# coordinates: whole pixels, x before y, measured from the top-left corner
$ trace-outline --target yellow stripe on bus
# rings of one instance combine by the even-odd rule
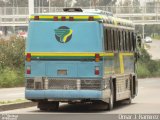
[[[124,72],[124,56],[133,56],[135,54],[133,53],[119,53],[120,65],[120,70],[123,75]]]
[[[88,19],[89,16],[71,16],[74,17],[74,19]],[[55,16],[41,16],[41,15],[39,17],[40,19],[53,19],[53,17],[55,17]],[[93,16],[94,17],[94,19],[102,19],[102,16]],[[63,15],[64,17],[66,17],[68,20],[70,16],[65,16]],[[34,19],[34,16],[30,16],[30,19]],[[62,18],[62,16],[58,16],[58,19],[61,19]],[[38,15],[37,15],[38,16]],[[56,16],[57,17],[57,16]]]
[[[34,19],[34,16],[31,16],[28,18],[33,19]]]
[[[126,56],[133,56],[135,54],[133,53],[121,53],[121,55]]]
[[[72,52],[68,52],[64,53],[63,51],[63,53],[59,52],[28,52],[31,53],[32,56],[95,56],[96,53],[84,53]],[[114,53],[99,53],[101,57],[102,56],[114,56]],[[26,51],[25,56],[27,53]]]

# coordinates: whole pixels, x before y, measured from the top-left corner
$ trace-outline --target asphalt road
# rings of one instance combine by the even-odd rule
[[[8,101],[13,100],[20,99],[24,99],[24,89],[25,91],[24,87],[19,87],[21,88],[8,88],[0,89],[0,101],[1,101],[10,100]]]
[[[123,102],[116,104],[113,110],[111,111],[104,111],[100,109],[102,108],[96,109],[94,109],[92,105],[88,105],[80,104],[76,105],[60,104],[60,108],[59,111],[55,112],[43,112],[34,107],[27,108],[14,110],[2,112],[0,113],[4,113],[23,114],[82,114],[86,113],[93,114],[131,114],[138,114],[142,113],[143,114],[154,113],[160,114],[160,78],[148,78],[146,79],[140,79],[139,82],[139,91],[138,95],[134,100],[133,98],[132,104],[128,105],[128,104]]]
[[[160,61],[160,54],[159,56],[160,46],[160,40],[153,40],[152,43],[146,43],[151,47],[147,49],[147,50],[152,57],[153,60],[155,60],[159,59]]]

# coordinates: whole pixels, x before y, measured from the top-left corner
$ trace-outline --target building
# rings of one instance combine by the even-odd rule
[[[147,6],[146,12],[149,13],[149,12],[152,13],[160,13],[160,0],[146,0],[146,8]]]

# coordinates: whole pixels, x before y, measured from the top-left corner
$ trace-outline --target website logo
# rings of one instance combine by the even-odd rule
[[[62,26],[57,29],[55,29],[55,38],[56,38],[58,42],[62,43],[66,43],[70,41],[72,37],[73,30],[72,30],[69,28],[65,26]]]

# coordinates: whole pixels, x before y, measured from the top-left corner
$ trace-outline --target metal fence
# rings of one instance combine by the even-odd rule
[[[143,13],[144,14],[148,14],[155,13],[160,14],[160,7],[148,7],[132,6],[134,7],[126,6],[97,6],[96,9],[99,9],[111,12],[115,14],[139,14]],[[29,12],[28,7],[0,7],[0,15],[26,15],[30,14],[28,12],[28,10]],[[57,12],[62,11],[63,7],[35,7],[34,9],[35,13],[40,13]],[[91,7],[80,7],[83,9],[88,9]]]
[[[137,24],[141,24],[149,23],[153,24],[153,22],[157,23],[160,22],[160,7],[149,7],[131,6],[97,6],[96,9],[99,9],[111,12],[117,16],[118,17],[119,17],[132,20],[133,21]],[[28,20],[29,12],[28,7],[1,7],[0,10],[0,25],[9,24],[27,24]],[[63,7],[35,7],[34,10],[35,13],[47,13],[58,12],[62,11]],[[88,9],[91,7],[80,7],[83,9]]]

